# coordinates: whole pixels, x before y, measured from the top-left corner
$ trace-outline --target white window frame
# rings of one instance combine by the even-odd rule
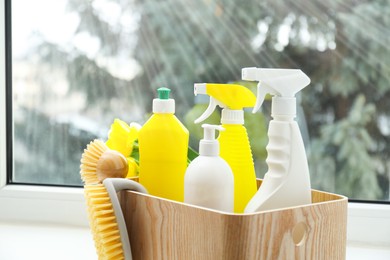
[[[66,225],[88,226],[85,202],[83,196],[82,188],[72,188],[28,185],[7,185],[6,136],[6,107],[5,103],[6,99],[5,64],[5,11],[4,0],[0,0],[0,127],[0,221],[39,222]],[[349,203],[348,210],[348,241],[353,242],[364,243],[365,245],[390,246],[390,205],[379,204]]]
[[[6,130],[6,81],[5,58],[6,49],[5,48],[5,0],[0,0],[0,221],[44,222],[47,223],[83,226],[88,226],[86,209],[82,188],[72,188],[43,186],[25,185],[7,185]]]

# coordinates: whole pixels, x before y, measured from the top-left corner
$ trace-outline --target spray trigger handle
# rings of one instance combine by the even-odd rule
[[[210,100],[208,108],[205,111],[201,116],[194,121],[195,123],[199,123],[207,119],[214,111],[218,104],[220,107],[224,107],[223,104],[218,101],[212,97],[210,97]]]
[[[257,101],[254,108],[253,107],[252,113],[256,113],[259,110],[263,103],[267,94],[276,95],[277,95],[277,92],[273,89],[265,85],[263,87],[260,81],[257,86]]]
[[[214,111],[218,104],[221,108],[225,108],[226,106],[222,103],[216,99],[211,96],[210,97],[210,101],[208,107],[202,115],[193,122],[198,123],[199,123],[207,119]],[[194,85],[194,92],[195,96],[198,94],[207,94],[206,89],[206,84],[204,83],[197,83],[195,84]]]

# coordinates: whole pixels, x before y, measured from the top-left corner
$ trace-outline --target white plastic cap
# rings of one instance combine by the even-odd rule
[[[274,96],[273,98],[272,96],[272,101],[271,116],[274,118],[280,116],[295,117],[296,115],[296,98],[294,97],[284,97]]]
[[[223,131],[225,129],[221,126],[217,125],[203,124],[202,126],[204,129],[204,137],[201,141],[200,139],[199,154],[202,156],[219,156],[219,141],[215,139],[215,130]]]
[[[242,110],[233,110],[226,108],[225,108],[222,110],[221,121],[222,124],[244,124],[244,111]]]
[[[157,99],[153,99],[153,113],[175,113],[175,102],[173,99],[163,100],[156,98]]]
[[[166,88],[160,88],[157,90],[158,94],[158,98],[154,99],[153,100],[153,113],[175,113],[175,102],[173,99],[169,99],[169,97],[170,89]]]

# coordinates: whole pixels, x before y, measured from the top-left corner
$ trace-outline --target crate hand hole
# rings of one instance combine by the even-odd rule
[[[292,237],[293,241],[296,246],[302,246],[305,242],[307,235],[308,228],[306,224],[303,222],[299,222],[299,223],[295,225],[292,231]]]

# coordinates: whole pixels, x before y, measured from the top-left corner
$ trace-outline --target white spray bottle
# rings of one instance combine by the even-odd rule
[[[221,126],[205,124],[203,124],[204,132],[204,138],[200,141],[199,152],[199,156],[192,161],[188,167],[185,174],[184,189],[184,202],[195,205],[209,208],[227,212],[233,212],[234,204],[234,180],[232,170],[226,161],[219,156],[219,142],[215,138],[215,129],[220,131],[224,130]]]
[[[257,103],[253,110],[254,113],[259,110],[267,93],[273,95],[272,102],[272,119],[269,124],[268,134],[269,140],[267,147],[268,156],[266,160],[268,167],[268,172],[265,174],[263,182],[256,194],[247,205],[245,209],[245,213],[288,207],[297,206],[311,203],[311,189],[309,172],[306,154],[301,134],[297,123],[294,119],[296,116],[296,101],[295,94],[305,87],[310,83],[310,78],[300,70],[294,69],[274,69],[252,68],[244,68],[242,71],[242,80],[258,81],[257,98]]]

